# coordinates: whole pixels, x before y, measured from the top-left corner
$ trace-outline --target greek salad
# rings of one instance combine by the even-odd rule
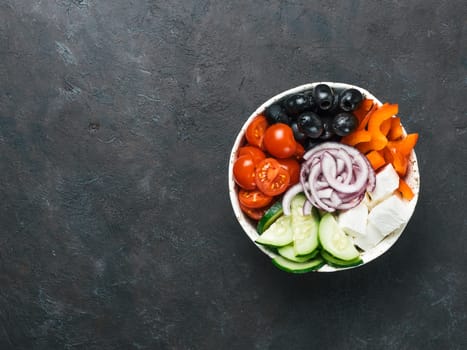
[[[406,180],[412,153],[418,139],[418,133],[406,133],[398,116],[398,105],[387,103],[381,104],[355,88],[336,88],[330,84],[320,83],[307,90],[286,95],[257,114],[246,127],[244,140],[236,152],[232,169],[240,208],[256,227],[258,236],[255,242],[277,253],[272,262],[280,269],[294,273],[302,273],[319,269],[325,265],[341,268],[353,267],[363,263],[362,254],[374,248],[389,235],[407,223],[409,217],[407,209],[415,195],[414,190]]]

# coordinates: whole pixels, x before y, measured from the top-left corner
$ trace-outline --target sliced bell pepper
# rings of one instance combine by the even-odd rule
[[[391,128],[392,120],[394,118],[390,118],[385,120],[381,123],[381,124],[380,128],[381,132],[384,136],[388,137],[388,134]]]
[[[363,142],[367,142],[371,140],[371,133],[366,130],[357,130],[348,135],[343,137],[341,140],[342,143],[352,146]]]
[[[358,128],[357,126],[357,130],[362,130],[366,128],[369,120],[374,112],[378,109],[378,105],[375,103],[373,103],[371,107],[366,113],[360,122]]]
[[[408,184],[401,178],[399,180],[399,185],[398,190],[401,194],[403,198],[410,201],[414,196],[414,194],[412,190]]]
[[[376,170],[380,168],[384,165],[386,164],[386,162],[383,156],[377,151],[372,151],[367,154],[366,155],[366,156],[370,163],[373,169]]]
[[[408,157],[415,146],[417,142],[418,138],[418,133],[411,133],[413,134],[408,134],[407,136],[400,140],[394,141],[389,141],[387,146],[391,149],[395,149],[400,153],[407,157]]]
[[[395,117],[391,119],[391,127],[387,136],[389,140],[393,141],[398,139],[402,137],[404,133],[403,132],[403,128],[399,117]]]
[[[406,156],[394,149],[389,148],[392,154],[393,158],[392,162],[391,163],[399,176],[404,177],[406,173],[408,164],[408,159]]]
[[[357,118],[360,124],[365,117],[372,108],[374,105],[374,101],[370,99],[364,99],[361,104],[353,113]]]
[[[385,135],[381,131],[381,124],[386,120],[397,114],[398,110],[398,104],[387,104],[387,103],[382,106],[372,113],[371,117],[368,122],[368,130],[371,134],[371,139],[369,142],[369,150],[381,150],[387,145],[388,141]]]

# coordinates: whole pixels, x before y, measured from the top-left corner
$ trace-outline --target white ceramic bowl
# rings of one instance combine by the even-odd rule
[[[235,140],[230,156],[229,167],[229,192],[232,206],[238,221],[245,232],[253,243],[263,252],[271,258],[278,256],[274,251],[264,246],[254,243],[258,236],[256,229],[256,223],[246,216],[240,208],[237,195],[238,189],[233,177],[233,165],[237,157],[237,151],[245,142],[245,132],[247,127],[256,116],[264,112],[266,108],[288,94],[297,93],[311,89],[318,84],[323,83],[337,89],[355,88],[361,91],[365,98],[373,99],[377,104],[382,104],[380,100],[366,90],[357,86],[342,83],[326,82],[316,82],[299,86],[283,92],[269,99],[256,109],[250,116],[243,125]],[[413,191],[415,195],[407,207],[408,212],[406,217],[410,218],[414,212],[418,197],[420,182],[419,170],[415,152],[412,152],[409,163],[406,180]],[[390,249],[401,235],[407,225],[406,223],[403,227],[387,236],[376,246],[370,250],[361,253],[363,264],[356,266],[358,267],[368,263],[380,256]],[[325,265],[316,272],[332,272],[349,269],[350,268],[337,268]],[[403,118],[401,118],[402,123],[403,125]]]

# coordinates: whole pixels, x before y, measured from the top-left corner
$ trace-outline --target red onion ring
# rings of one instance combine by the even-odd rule
[[[374,189],[376,181],[375,173],[366,157],[356,149],[350,146],[334,142],[328,142],[320,144],[307,152],[303,157],[305,161],[302,165],[300,176],[300,181],[304,192],[309,202],[320,209],[330,212],[337,210],[349,209],[359,204],[364,198],[366,191],[370,191]]]
[[[284,215],[291,215],[291,202],[294,197],[298,194],[304,192],[304,190],[303,185],[299,182],[288,189],[285,193],[282,199],[282,206]]]

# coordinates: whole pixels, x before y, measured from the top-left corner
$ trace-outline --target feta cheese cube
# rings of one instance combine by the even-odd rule
[[[339,226],[343,229],[345,233],[354,237],[365,234],[367,223],[368,213],[368,209],[366,205],[362,202],[357,206],[351,209],[342,212],[338,215],[337,220]]]
[[[400,227],[408,221],[407,214],[410,211],[407,202],[403,201],[399,196],[394,194],[387,199],[375,206],[370,212],[368,216],[368,223],[372,224],[384,237]]]
[[[371,200],[370,205],[373,206],[391,196],[394,192],[399,186],[399,176],[391,164],[387,164],[381,171],[376,174],[376,185],[374,191],[369,193]]]
[[[384,239],[385,236],[381,234],[381,232],[373,225],[374,224],[368,223],[366,227],[366,229],[365,233],[354,238],[354,244],[364,251],[367,251],[373,248],[380,242]]]

